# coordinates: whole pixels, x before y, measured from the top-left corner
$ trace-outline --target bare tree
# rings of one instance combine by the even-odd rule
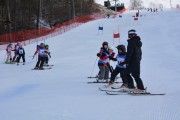
[[[130,5],[131,9],[135,9],[133,10],[137,9],[142,8],[142,4],[143,4],[142,0],[130,0]]]
[[[52,26],[58,24],[76,17],[79,16],[88,15],[95,12],[100,12],[98,11],[96,6],[96,8],[93,7],[94,1],[95,0],[0,0],[0,34],[10,32],[20,31],[30,29],[35,29],[40,28],[40,26],[41,20],[50,26]],[[5,24],[4,21],[13,21],[11,25],[11,23]],[[6,29],[8,28],[9,30]]]

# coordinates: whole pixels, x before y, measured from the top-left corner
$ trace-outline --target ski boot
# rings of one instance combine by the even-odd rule
[[[40,68],[38,67],[33,68],[36,70]]]
[[[146,93],[146,89],[140,90],[142,89],[135,88],[134,91],[131,92],[137,94]]]
[[[44,70],[44,68],[42,67],[40,67],[39,70]]]
[[[5,64],[8,64],[8,60],[7,61],[6,59]]]

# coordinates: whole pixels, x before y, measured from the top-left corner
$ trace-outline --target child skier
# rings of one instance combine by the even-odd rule
[[[102,47],[100,49],[99,53],[97,53],[97,56],[101,59],[103,59],[104,54],[103,55],[102,57],[102,53],[109,53],[108,52],[108,41],[107,43],[106,41],[102,43]],[[104,74],[105,70],[105,68],[103,62],[102,63],[100,59],[98,62],[98,66],[100,70],[98,74],[98,80],[103,80],[104,76],[105,72]]]
[[[104,51],[108,51],[108,41],[107,43],[106,41],[102,43],[102,47],[100,49],[99,53],[97,53],[97,57],[100,57]],[[100,70],[97,76],[98,77],[100,73]]]
[[[45,53],[46,53],[44,57],[45,61],[44,67],[45,66],[50,66],[48,64],[49,60],[49,56],[51,59],[51,56],[49,50],[49,45],[46,44],[45,47]]]
[[[14,47],[14,53],[13,62],[17,62],[18,56],[18,49],[21,44],[19,43],[21,42],[17,42],[17,43]]]
[[[8,64],[8,63],[12,64],[12,53],[11,55],[12,47],[12,43],[9,43],[6,49],[7,53],[7,57],[5,63]],[[10,60],[10,61],[9,62],[9,60]]]
[[[112,48],[109,48],[107,52],[107,50],[104,50],[100,56],[99,55],[100,58],[98,62],[98,66],[100,70],[99,73],[98,80],[106,80],[108,83],[109,75],[109,71],[111,68],[109,64],[109,56],[113,56],[114,54],[112,52]]]
[[[120,75],[122,79],[123,83],[121,87],[119,87],[123,90],[125,90],[127,87],[127,81],[125,72],[126,64],[125,66],[126,53],[126,49],[124,45],[119,45],[116,47],[118,51],[117,57],[116,55],[116,58],[114,58],[110,57],[111,60],[116,61],[117,61],[117,64],[115,69],[112,73],[111,75],[110,82],[108,84],[110,87],[114,82],[116,77],[120,72]]]
[[[41,43],[35,52],[33,56],[33,59],[38,52],[38,60],[34,69],[39,69],[43,70],[44,68],[43,67],[44,63],[45,59],[44,61],[44,56],[46,55],[45,50],[46,50],[44,46],[44,43]]]
[[[22,56],[23,61],[23,65],[25,65],[25,51],[23,47],[21,46],[23,45],[19,45],[19,47],[17,51],[18,52],[17,65],[19,65],[19,62]]]

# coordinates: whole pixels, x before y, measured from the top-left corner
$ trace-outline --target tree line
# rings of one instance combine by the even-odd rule
[[[55,25],[69,20],[74,18],[78,16],[82,16],[91,14],[92,13],[100,12],[100,10],[96,7],[94,7],[95,3],[94,0],[0,0],[0,34],[24,30],[35,29],[37,29],[43,26],[51,27]]]

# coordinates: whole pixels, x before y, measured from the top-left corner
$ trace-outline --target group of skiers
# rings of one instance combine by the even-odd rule
[[[21,43],[19,42],[17,42],[17,45],[16,43],[13,50],[13,44],[11,43],[8,44],[6,48],[7,56],[6,60],[5,61],[6,64],[10,64],[17,63],[18,66],[19,64],[21,57],[23,61],[23,65],[25,65],[25,51]],[[39,44],[41,45],[37,45],[37,48],[33,56],[33,60],[36,54],[38,54],[38,59],[36,65],[34,69],[43,69],[43,66],[48,66],[49,56],[51,59],[51,56],[49,50],[49,45],[46,44],[46,45],[43,43]],[[14,56],[12,59],[12,51],[14,51]]]
[[[7,64],[11,64],[17,62],[17,64],[18,66],[21,58],[22,56],[23,61],[23,65],[25,65],[25,52],[24,48],[23,48],[21,43],[20,42],[16,42],[18,43],[14,46],[14,50],[12,45],[14,44],[10,43],[8,44],[6,48],[7,56],[5,63]],[[14,56],[12,59],[12,51],[14,51]]]
[[[119,45],[116,47],[118,51],[118,53],[115,58],[114,55],[116,54],[114,53],[112,48],[108,46],[108,42],[103,42],[102,47],[99,53],[97,53],[98,58],[99,56],[98,66],[99,68],[98,81],[105,80],[109,82],[107,86],[111,86],[114,84],[116,76],[120,73],[123,83],[121,87],[120,85],[120,89],[123,91],[132,91],[135,93],[142,93],[146,92],[142,81],[140,77],[140,64],[142,52],[141,49],[142,43],[140,37],[136,34],[136,30],[133,29],[128,31],[128,38],[127,43],[128,41],[127,49],[127,53],[126,51],[126,47],[123,45]],[[110,60],[115,61],[117,61],[117,64],[115,69],[113,70],[109,63]],[[109,79],[109,71],[111,71],[111,74],[110,81],[107,80]],[[137,86],[137,87],[134,86],[133,77],[135,81]]]
[[[142,52],[141,49],[142,43],[140,37],[136,34],[136,30],[133,29],[128,31],[128,38],[127,53],[126,51],[126,47],[123,45],[119,45],[116,47],[118,51],[118,53],[115,58],[115,53],[113,52],[113,48],[108,45],[108,42],[103,42],[100,52],[96,54],[99,58],[98,65],[99,68],[98,81],[105,80],[109,82],[108,83],[108,87],[114,84],[116,76],[120,73],[123,83],[120,88],[124,91],[128,90],[132,91],[136,93],[141,93],[146,92],[142,81],[140,77],[140,64]],[[5,63],[10,63],[17,62],[18,66],[21,58],[22,56],[23,62],[23,66],[25,63],[25,51],[20,42],[17,42],[17,43],[14,48],[13,50],[12,43],[9,43],[6,49],[7,53],[7,57]],[[49,46],[44,44],[45,43],[40,43],[40,45],[37,45],[37,48],[33,56],[33,59],[38,53],[38,59],[36,65],[34,69],[40,69],[40,70],[44,69],[43,66],[48,65],[49,56],[51,59],[51,56],[49,50]],[[114,61],[118,61],[115,69],[113,70],[112,66],[109,63],[110,60]],[[133,80],[133,77],[136,82],[137,87],[135,88]],[[110,81],[107,80],[109,79],[109,70],[111,73]],[[12,58],[11,52],[14,51],[14,57]]]
[[[44,69],[43,66],[48,66],[49,56],[51,59],[51,56],[49,50],[49,46],[44,44],[45,43],[40,43],[40,45],[37,45],[37,49],[34,54],[33,57],[34,58],[37,53],[38,55],[38,60],[34,69],[38,69],[43,70]]]

